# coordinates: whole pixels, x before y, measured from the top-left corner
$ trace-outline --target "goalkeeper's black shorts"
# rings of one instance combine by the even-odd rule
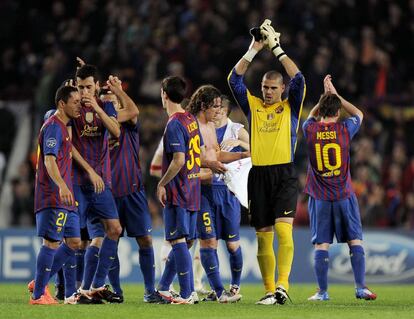
[[[250,224],[256,228],[260,228],[275,225],[275,218],[286,217],[295,217],[298,192],[298,182],[297,173],[293,163],[283,164],[267,166],[253,166],[249,172],[248,183],[248,192],[249,210]]]

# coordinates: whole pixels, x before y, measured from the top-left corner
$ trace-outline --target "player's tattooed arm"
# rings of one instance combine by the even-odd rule
[[[46,155],[44,161],[45,166],[48,174],[54,183],[58,186],[60,199],[64,205],[70,206],[74,205],[74,200],[73,195],[66,184],[59,171],[58,166],[56,162],[56,157],[53,155]]]

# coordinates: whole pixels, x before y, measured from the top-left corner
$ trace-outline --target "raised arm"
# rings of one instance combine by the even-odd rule
[[[110,75],[107,84],[110,90],[117,96],[120,101],[122,108],[117,111],[117,120],[119,123],[128,122],[128,121],[134,124],[136,123],[139,115],[139,110],[137,106],[134,102],[122,88],[120,80],[115,76]]]

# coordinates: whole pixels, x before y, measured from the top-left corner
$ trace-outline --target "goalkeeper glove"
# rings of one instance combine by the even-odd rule
[[[276,32],[272,26],[271,25],[271,21],[267,19],[266,19],[260,27],[262,35],[266,38],[266,42],[268,46],[268,47],[279,60],[282,60],[286,55],[282,48],[280,47],[280,43],[279,41],[280,37],[280,33]]]

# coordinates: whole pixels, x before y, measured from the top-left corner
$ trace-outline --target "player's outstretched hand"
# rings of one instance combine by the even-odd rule
[[[98,194],[103,192],[105,188],[105,184],[102,178],[93,170],[92,171],[88,173],[90,181],[94,187],[94,192]]]
[[[158,185],[157,188],[157,197],[160,202],[161,203],[163,207],[165,207],[166,199],[166,190],[164,186]]]
[[[73,206],[74,204],[74,199],[72,194],[66,184],[63,184],[59,189],[59,194],[61,202],[65,205],[69,206]]]
[[[112,76],[111,74],[106,82],[106,83],[110,90],[115,94],[116,94],[121,91],[123,91],[122,86],[122,81],[116,76]]]
[[[271,22],[268,18],[261,24],[260,29],[262,35],[265,39],[265,43],[266,43],[268,48],[271,50],[280,44],[280,36],[281,34],[275,31],[273,27],[271,26]]]

